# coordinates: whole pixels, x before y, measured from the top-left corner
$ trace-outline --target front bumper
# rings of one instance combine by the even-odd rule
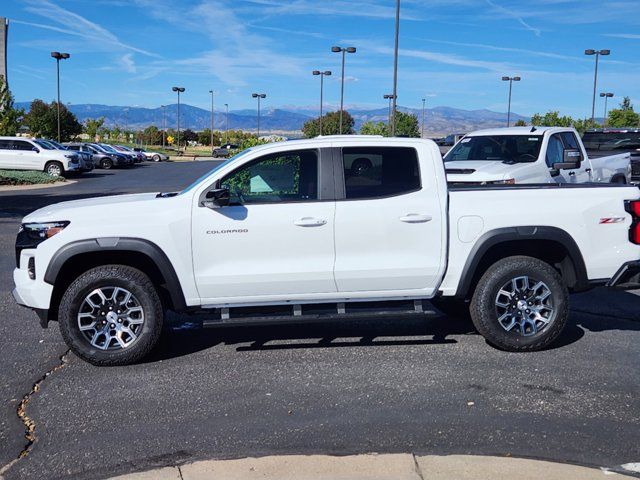
[[[18,305],[28,308],[30,308],[37,314],[39,318],[39,322],[42,328],[47,328],[49,320],[49,310],[47,309],[32,308],[27,305],[25,300],[23,300],[17,288],[12,291],[14,299]]]
[[[610,280],[606,284],[607,287],[614,287],[620,289],[640,289],[640,260],[637,261],[631,261],[622,265]]]

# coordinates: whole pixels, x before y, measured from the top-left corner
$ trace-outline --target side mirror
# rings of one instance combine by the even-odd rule
[[[36,153],[39,153],[39,149],[38,148],[34,146],[33,148],[32,146],[32,151]]]
[[[564,169],[575,169],[579,168],[582,161],[582,154],[580,150],[576,149],[565,149],[563,157],[563,162],[553,164],[552,168],[557,170]]]
[[[230,202],[230,193],[228,188],[216,188],[207,192],[205,196],[206,200],[202,203],[205,207],[212,208],[228,206]]]

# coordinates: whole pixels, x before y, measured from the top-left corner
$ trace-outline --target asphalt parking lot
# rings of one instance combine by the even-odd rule
[[[0,469],[17,458],[27,445],[24,423],[15,414],[21,401],[42,378],[25,409],[35,428],[33,446],[3,474],[6,478],[98,478],[187,460],[295,453],[347,454],[373,452],[453,453],[519,456],[614,468],[621,464],[640,461],[640,312],[640,299],[633,292],[613,292],[602,289],[573,296],[570,324],[560,341],[547,351],[523,354],[505,353],[489,347],[468,322],[439,315],[420,318],[341,322],[202,330],[196,318],[171,316],[172,327],[150,359],[130,367],[96,368],[67,353],[55,323],[43,331],[33,313],[16,305],[11,297],[14,239],[22,216],[39,207],[60,201],[104,195],[180,189],[213,167],[215,162],[143,164],[132,170],[94,171],[71,186],[0,193]],[[113,221],[105,209],[105,221]]]

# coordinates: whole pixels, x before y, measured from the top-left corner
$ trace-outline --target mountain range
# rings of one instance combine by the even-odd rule
[[[441,106],[425,109],[425,135],[441,135],[506,125],[507,114],[484,109],[480,110],[467,110]],[[150,125],[163,126],[163,111],[162,107],[154,108],[115,106],[96,104],[73,104],[67,106],[77,117],[80,122],[101,117],[105,117],[105,126],[110,127],[117,125],[122,128],[143,129]],[[264,109],[261,113],[260,124],[261,133],[276,133],[291,136],[299,135],[304,123],[318,115],[318,111],[308,107],[288,107]],[[186,104],[180,104],[181,129],[202,130],[211,126],[211,111]],[[257,112],[251,109],[228,111],[228,128],[255,131],[257,124]],[[349,108],[349,112],[354,118],[356,131],[367,121],[386,122],[388,117],[388,108],[373,109]],[[177,128],[177,103],[164,107],[164,124],[168,128]],[[226,117],[224,110],[215,110],[215,129],[225,130]],[[398,110],[414,114],[420,119],[422,114],[421,109],[415,109],[398,106]],[[528,121],[528,117],[512,113],[511,118],[512,122],[522,119]],[[15,106],[28,110],[31,102],[18,102]]]

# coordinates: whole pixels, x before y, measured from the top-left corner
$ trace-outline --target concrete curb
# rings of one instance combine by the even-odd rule
[[[179,466],[163,468],[113,477],[112,480],[212,480],[216,479],[233,480],[443,480],[492,480],[496,479],[539,480],[592,480],[608,478],[632,478],[608,469],[598,469],[545,461],[506,457],[497,457],[462,455],[436,456],[415,456],[411,454],[366,454],[350,456],[301,455],[273,456],[232,460],[215,460],[194,462]]]
[[[11,191],[36,190],[40,189],[60,187],[69,185],[73,184],[77,182],[76,180],[66,180],[53,183],[45,184],[21,185],[4,186],[0,186],[0,192]]]

